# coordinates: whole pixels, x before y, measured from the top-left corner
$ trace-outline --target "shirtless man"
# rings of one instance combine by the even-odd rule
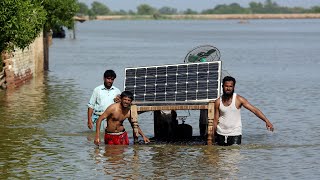
[[[131,118],[131,113],[130,106],[133,99],[133,95],[130,91],[125,91],[121,93],[120,98],[121,98],[120,103],[116,103],[109,106],[99,118],[98,118],[96,126],[96,134],[94,142],[97,145],[101,144],[100,143],[100,129],[101,123],[106,117],[107,121],[107,125],[104,138],[105,144],[112,145],[129,145],[129,142],[128,135],[124,128],[123,123],[125,119],[128,119],[133,129],[133,124]],[[142,136],[145,143],[149,143],[150,141],[143,133],[139,127],[138,128],[138,133]]]
[[[236,82],[234,78],[230,76],[226,76],[223,80],[223,95],[215,101],[214,124],[214,130],[217,134],[215,139],[217,144],[225,146],[236,144],[241,144],[242,126],[241,118],[241,114],[240,110],[242,106],[249,110],[266,123],[266,128],[271,131],[274,130],[273,126],[267,118],[259,109],[252,105],[243,97],[235,93],[234,94],[234,89]]]

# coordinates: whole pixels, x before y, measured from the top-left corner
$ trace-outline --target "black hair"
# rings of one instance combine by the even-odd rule
[[[226,76],[223,78],[223,81],[222,85],[224,85],[226,81],[233,81],[234,84],[233,84],[235,87],[236,82],[235,78],[234,78],[230,76]]]
[[[115,79],[116,77],[116,73],[112,70],[106,70],[104,74],[104,78],[110,77]]]
[[[122,100],[123,97],[127,97],[131,99],[131,100],[135,99],[133,97],[133,93],[129,91],[123,91],[120,96]]]

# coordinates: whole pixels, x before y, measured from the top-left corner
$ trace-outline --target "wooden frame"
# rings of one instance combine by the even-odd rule
[[[136,143],[138,136],[138,112],[147,111],[166,110],[196,110],[207,109],[208,111],[208,135],[207,142],[208,146],[213,144],[213,136],[214,138],[213,129],[214,109],[214,105],[215,101],[213,100],[208,102],[208,104],[200,105],[175,105],[155,106],[145,106],[137,104],[132,104],[131,108],[131,112],[134,132],[134,139]]]

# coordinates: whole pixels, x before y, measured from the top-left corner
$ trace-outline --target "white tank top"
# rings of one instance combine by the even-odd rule
[[[221,96],[220,99],[220,107],[219,105],[220,114],[219,121],[217,127],[217,133],[224,136],[235,136],[242,135],[242,130],[241,113],[239,108],[238,110],[235,104],[237,94],[235,92],[233,95],[231,104],[228,106],[227,107],[223,105],[222,98]]]

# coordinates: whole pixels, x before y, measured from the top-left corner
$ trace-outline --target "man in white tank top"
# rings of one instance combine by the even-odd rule
[[[242,129],[241,114],[240,110],[242,106],[249,110],[266,123],[267,130],[273,131],[274,129],[271,123],[266,117],[259,109],[252,105],[243,97],[235,93],[234,94],[234,89],[236,82],[234,78],[230,76],[226,76],[223,80],[223,95],[215,101],[214,124],[214,132],[216,132],[216,144],[226,146],[236,144],[241,144]]]

